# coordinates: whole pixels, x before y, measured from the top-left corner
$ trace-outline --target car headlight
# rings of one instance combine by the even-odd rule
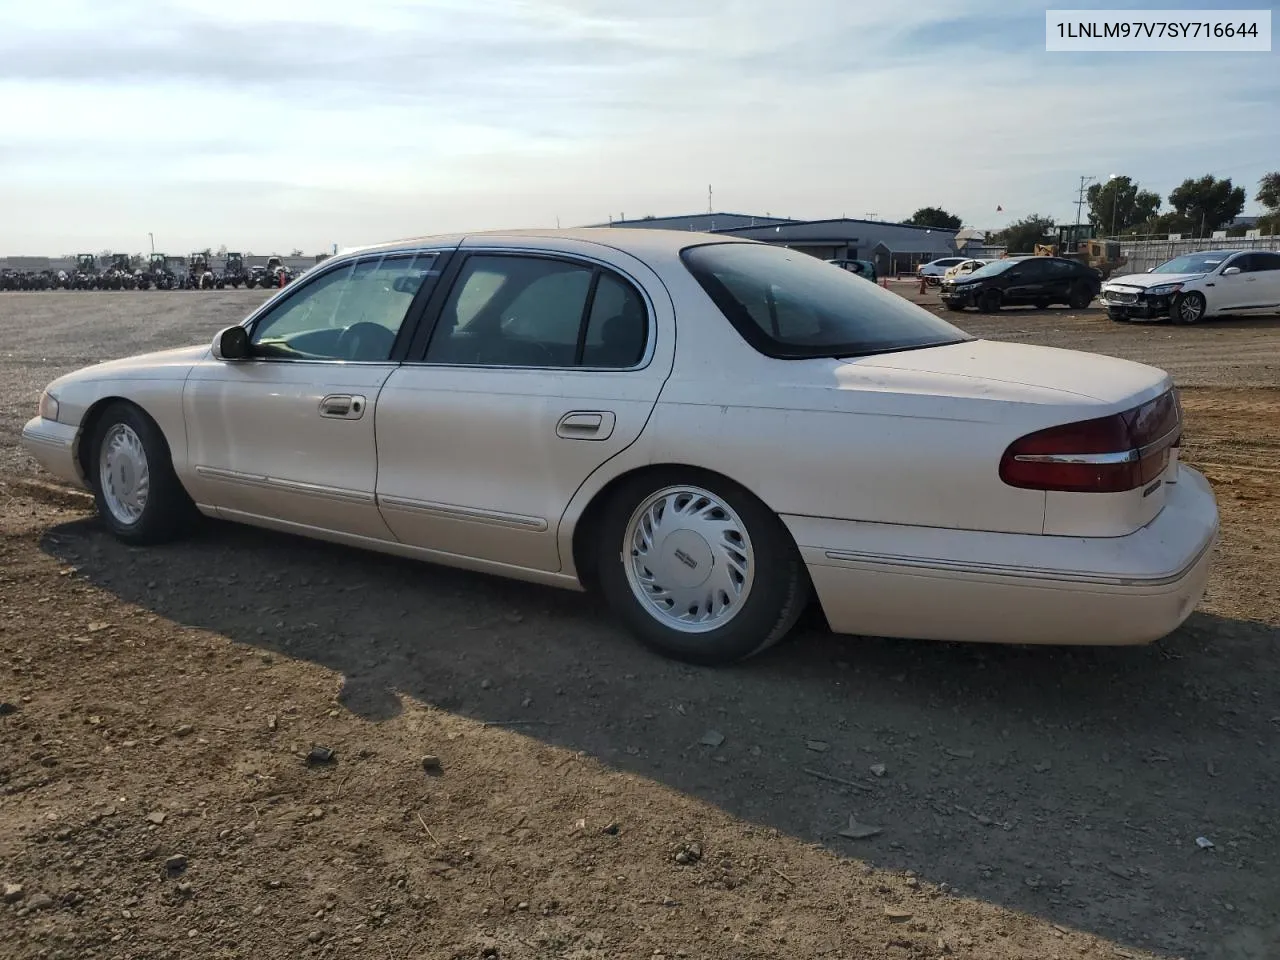
[[[44,419],[54,421],[58,421],[59,409],[59,400],[46,390],[42,393],[39,401],[38,412],[39,416]]]
[[[1178,292],[1182,287],[1183,283],[1170,283],[1147,288],[1147,294],[1155,296],[1164,296]]]

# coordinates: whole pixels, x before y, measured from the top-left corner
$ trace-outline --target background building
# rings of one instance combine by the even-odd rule
[[[982,246],[980,238],[969,236],[957,239],[957,231],[883,221],[847,218],[808,220],[730,213],[703,213],[687,215],[612,221],[595,225],[619,228],[677,229],[731,235],[767,242],[798,250],[823,259],[846,258],[872,261],[881,275],[914,272],[917,265],[945,256],[967,253]]]

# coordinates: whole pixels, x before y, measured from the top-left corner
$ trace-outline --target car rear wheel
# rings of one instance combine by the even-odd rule
[[[94,427],[88,471],[99,513],[107,527],[120,539],[133,544],[157,543],[173,539],[187,530],[196,513],[195,507],[174,472],[167,444],[158,426],[134,404],[118,401],[105,411]]]
[[[980,311],[986,313],[997,312],[1001,309],[1002,299],[999,291],[993,290],[987,290],[981,294],[978,303]]]
[[[1174,323],[1183,324],[1194,324],[1203,319],[1206,309],[1206,300],[1202,294],[1193,291],[1188,293],[1177,295],[1171,305],[1170,316]]]
[[[1083,282],[1079,282],[1073,287],[1069,296],[1068,304],[1070,308],[1079,310],[1087,308],[1093,299],[1093,293],[1087,283]]]
[[[736,662],[767,649],[790,631],[807,604],[811,589],[803,561],[783,523],[763,503],[737,484],[699,471],[674,469],[640,475],[617,490],[607,505],[599,529],[597,568],[600,587],[610,606],[644,644],[669,657],[705,666]]]

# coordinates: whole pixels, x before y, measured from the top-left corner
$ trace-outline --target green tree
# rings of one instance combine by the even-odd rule
[[[1009,254],[1033,252],[1035,244],[1042,242],[1047,234],[1052,233],[1056,222],[1051,218],[1036,214],[1032,214],[1011,224],[1003,230],[996,233],[993,238],[997,244],[1005,246]]]
[[[1086,196],[1089,207],[1088,221],[1104,235],[1118,235],[1155,217],[1161,204],[1161,197],[1153,192],[1140,189],[1139,185],[1128,176],[1118,176],[1103,183],[1095,183],[1088,188]]]
[[[1274,235],[1280,232],[1280,171],[1275,171],[1264,175],[1260,180],[1255,200],[1264,206],[1264,215],[1259,219],[1258,226],[1262,231],[1264,235]]]
[[[1206,235],[1221,228],[1242,212],[1246,199],[1246,190],[1242,187],[1234,187],[1230,178],[1219,180],[1207,174],[1199,179],[1187,179],[1169,194],[1168,200],[1176,213],[1185,220],[1190,231],[1198,235]]]
[[[1264,175],[1260,180],[1258,186],[1258,192],[1255,197],[1255,201],[1263,205],[1269,214],[1280,214],[1280,171],[1275,171]]]
[[[910,225],[940,229],[959,230],[962,225],[962,219],[938,207],[924,207],[919,209],[903,222]]]

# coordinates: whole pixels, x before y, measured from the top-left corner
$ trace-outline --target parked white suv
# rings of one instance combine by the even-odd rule
[[[1170,318],[1174,323],[1190,324],[1222,314],[1280,313],[1280,252],[1217,250],[1182,255],[1166,262],[1143,274],[1125,275],[1102,284],[1100,298],[1112,320]]]

